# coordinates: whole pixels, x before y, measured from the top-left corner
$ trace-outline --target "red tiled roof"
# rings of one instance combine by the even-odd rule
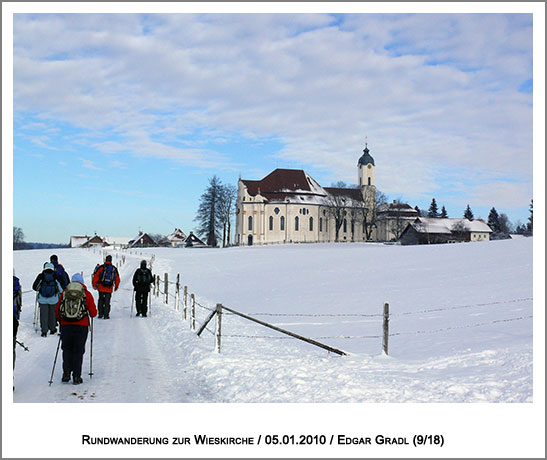
[[[311,192],[310,185],[308,182],[305,172],[303,170],[283,169],[276,169],[260,181],[246,180],[241,180],[247,187],[249,194],[256,195],[259,189],[262,195],[266,193],[287,192],[306,191]]]

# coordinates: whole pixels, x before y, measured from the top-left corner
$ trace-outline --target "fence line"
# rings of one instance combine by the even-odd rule
[[[404,335],[430,334],[458,329],[477,327],[505,322],[515,321],[533,318],[533,316],[523,316],[515,318],[501,319],[480,323],[458,326],[451,326],[434,330],[426,330],[410,332],[389,332],[389,322],[391,317],[395,317],[460,309],[532,301],[534,298],[524,298],[436,308],[394,313],[389,311],[389,304],[385,303],[383,313],[373,314],[345,313],[281,313],[259,312],[244,314],[218,303],[215,309],[196,301],[194,293],[190,294],[192,311],[190,318],[190,326],[192,330],[196,330],[195,305],[210,313],[197,332],[198,337],[205,330],[210,334],[216,337],[216,349],[219,353],[221,336],[233,338],[271,339],[275,340],[290,339],[299,339],[344,356],[347,353],[314,340],[337,339],[361,340],[366,339],[382,339],[382,346],[384,353],[388,355],[388,338]],[[358,317],[383,318],[383,334],[373,335],[348,335],[304,337],[257,319],[253,316],[286,317]],[[283,336],[251,335],[243,334],[221,334],[221,315],[239,316],[287,335]],[[165,296],[165,304],[171,298],[175,299],[175,309],[179,310],[180,292],[182,285],[180,281],[180,274],[176,275],[177,281],[169,281],[167,272],[162,280],[158,274],[155,281],[155,291],[157,296]],[[186,312],[188,305],[188,286],[183,286],[184,319],[188,318]],[[216,314],[217,318],[216,331],[210,330],[207,326]],[[176,289],[173,295],[167,288],[169,284],[175,285]]]

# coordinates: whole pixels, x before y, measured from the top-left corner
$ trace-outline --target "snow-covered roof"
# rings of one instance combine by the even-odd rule
[[[363,201],[362,195],[359,189],[355,188],[324,188],[308,174],[304,170],[281,169],[276,169],[260,181],[252,180],[241,180],[250,195],[263,197],[268,203],[312,204],[319,205],[328,205],[329,195],[343,195],[349,197],[354,200]]]
[[[170,234],[165,238],[169,241],[183,241],[187,238],[185,234],[182,230],[177,228]]]
[[[419,217],[411,224],[417,232],[424,233],[451,234],[459,226],[469,232],[492,232],[489,226],[483,221],[478,219],[473,221],[463,218],[435,218]]]
[[[80,246],[86,242],[90,239],[90,236],[71,236],[70,239],[70,243],[71,247],[76,247]]]

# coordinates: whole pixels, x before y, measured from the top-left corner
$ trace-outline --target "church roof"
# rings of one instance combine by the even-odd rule
[[[327,203],[329,195],[345,196],[357,201],[363,201],[363,197],[361,191],[357,188],[323,188],[310,176],[304,170],[282,169],[276,169],[271,173],[260,181],[250,180],[241,180],[247,188],[248,193],[253,196],[259,194],[269,202],[308,204],[317,204],[321,205]]]
[[[364,150],[363,151],[363,155],[359,158],[358,163],[358,165],[365,165],[370,164],[375,165],[373,157],[370,154],[370,152],[367,145],[366,145]]]
[[[326,194],[322,187],[310,176],[302,170],[288,169],[280,169],[278,168],[259,181],[253,180],[242,180],[249,194],[255,196],[259,194],[264,197],[269,201],[291,201],[296,198],[301,202],[310,201],[320,197],[325,197]]]

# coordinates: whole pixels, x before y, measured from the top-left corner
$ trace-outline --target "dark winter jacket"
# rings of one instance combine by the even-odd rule
[[[13,276],[13,314],[15,319],[19,320],[22,304],[22,291],[19,279],[15,276]]]
[[[106,292],[111,293],[115,290],[117,290],[120,282],[120,278],[116,267],[111,264],[113,263],[107,261],[102,265],[100,266],[94,274],[92,282],[93,288],[101,292]],[[114,271],[114,283],[110,286],[104,286],[100,281],[102,276],[103,270],[104,272],[106,266],[112,266]]]
[[[86,288],[85,284],[81,283],[85,290],[86,303],[86,307],[90,315],[88,316],[86,315],[82,320],[75,322],[69,322],[63,319],[60,315],[60,306],[62,302],[64,291],[59,298],[59,300],[56,306],[56,317],[61,325],[68,325],[89,326],[89,317],[94,317],[97,315],[97,311],[93,296]]]
[[[55,272],[58,276],[62,289],[64,290],[69,283],[70,279],[68,274],[65,270],[63,266],[57,262],[53,261],[52,262],[55,268]]]
[[[140,268],[135,271],[132,281],[133,286],[135,291],[144,292],[149,292],[151,284],[155,281],[152,273],[150,269],[146,268]]]

